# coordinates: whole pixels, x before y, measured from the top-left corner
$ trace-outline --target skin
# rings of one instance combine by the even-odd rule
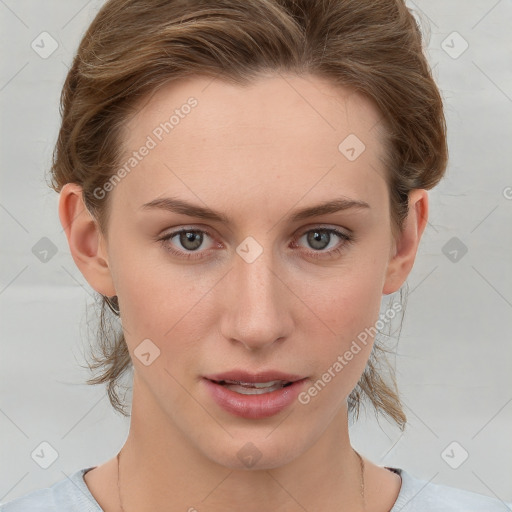
[[[399,237],[393,238],[383,162],[385,134],[377,107],[366,98],[316,76],[263,75],[246,88],[198,76],[173,83],[150,96],[126,125],[124,136],[127,157],[144,143],[149,133],[192,95],[199,103],[108,195],[112,211],[104,234],[84,206],[79,185],[69,183],[62,190],[58,209],[75,263],[94,290],[107,296],[118,295],[126,341],[134,364],[133,401],[129,435],[121,455],[121,488],[124,511],[185,510],[309,511],[361,510],[359,461],[350,444],[346,400],[362,374],[371,351],[372,339],[307,406],[299,403],[270,418],[253,420],[236,417],[221,409],[205,391],[201,376],[238,368],[254,371],[273,369],[303,375],[313,384],[348,348],[357,335],[377,322],[382,296],[397,291],[410,273],[427,219],[429,199],[425,190],[412,190],[409,200],[409,214]],[[400,491],[401,477],[365,458],[366,511],[390,511]],[[85,481],[104,511],[121,511],[117,491],[117,466],[115,457],[85,474]],[[228,224],[166,211],[143,211],[140,206],[154,199],[171,196],[224,213]],[[370,207],[325,214],[292,223],[286,217],[296,209],[341,197],[367,202]],[[164,244],[156,239],[180,228],[207,230],[201,246],[195,252],[177,236]],[[313,229],[336,228],[354,235],[350,244],[332,234],[327,248],[318,248],[304,234]],[[357,159],[350,162],[337,147],[352,132],[367,146]],[[249,264],[236,253],[237,246],[250,235],[262,246],[263,253]],[[133,353],[147,337],[160,349],[160,356],[146,367]],[[250,441],[262,454],[258,462],[248,470],[236,455]],[[168,246],[180,251],[202,255],[190,260],[169,253]],[[326,258],[325,251],[341,246],[341,253]]]

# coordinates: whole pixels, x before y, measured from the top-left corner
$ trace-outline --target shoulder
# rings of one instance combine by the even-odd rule
[[[433,511],[454,512],[505,512],[512,509],[512,503],[506,503],[498,499],[473,492],[427,481],[416,477],[401,468],[388,468],[399,473],[402,479],[402,486],[397,501],[390,512],[429,512]]]
[[[102,512],[102,510],[90,492],[82,476],[91,468],[85,468],[77,471],[68,477],[55,483],[50,487],[37,490],[15,499],[0,505],[0,512]]]

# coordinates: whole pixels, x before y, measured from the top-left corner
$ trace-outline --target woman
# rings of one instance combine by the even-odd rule
[[[115,388],[122,374],[133,364],[133,396],[129,437],[119,454],[100,466],[82,469],[49,489],[34,492],[2,507],[5,512],[28,510],[152,511],[156,510],[347,511],[503,510],[503,502],[474,493],[421,481],[403,469],[378,466],[352,449],[347,422],[365,396],[403,430],[406,421],[394,383],[387,383],[377,371],[382,352],[374,336],[403,309],[396,299],[379,317],[382,296],[399,292],[413,265],[428,216],[428,191],[442,179],[447,163],[446,131],[441,98],[424,56],[419,28],[401,0],[250,0],[173,1],[111,0],[104,5],[82,40],[62,93],[62,124],[52,167],[54,189],[60,193],[59,213],[74,261],[91,286],[103,297],[103,314],[108,308],[122,320],[123,335],[111,340],[99,377],[90,382],[106,382],[113,407],[124,410]]]

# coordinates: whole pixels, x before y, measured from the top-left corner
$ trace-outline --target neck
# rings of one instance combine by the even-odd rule
[[[361,460],[350,445],[346,407],[342,409],[330,423],[319,439],[304,452],[284,464],[254,469],[239,469],[220,464],[192,445],[186,435],[175,426],[169,417],[151,409],[150,400],[138,401],[134,387],[130,432],[119,459],[119,485],[123,512],[143,512],[151,510],[200,510],[206,507],[210,512],[243,509],[249,512],[270,509],[281,512],[290,512],[319,509],[330,511],[364,511],[364,498],[361,494]]]

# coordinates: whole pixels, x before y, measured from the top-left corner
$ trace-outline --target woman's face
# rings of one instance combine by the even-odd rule
[[[112,280],[120,305],[122,322],[134,366],[133,420],[161,435],[178,435],[200,454],[217,463],[234,468],[247,466],[246,454],[258,461],[255,467],[276,467],[292,460],[312,446],[339,418],[346,418],[346,400],[362,374],[372,347],[372,338],[359,342],[378,319],[382,294],[397,290],[388,280],[388,267],[393,255],[388,192],[384,177],[382,136],[379,111],[367,100],[315,77],[277,76],[262,77],[247,88],[196,77],[175,83],[156,92],[126,125],[124,167],[108,196],[111,208],[105,247]],[[261,394],[252,387],[216,383],[225,372],[247,372],[249,376],[228,375],[226,380],[254,381],[299,380],[294,385]],[[303,210],[337,201],[338,210],[309,212]],[[325,383],[314,392],[309,389],[320,379]],[[343,357],[351,349],[353,358]]]

